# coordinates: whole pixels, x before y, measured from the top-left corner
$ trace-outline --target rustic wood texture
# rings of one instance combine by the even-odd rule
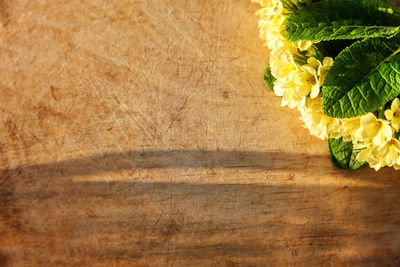
[[[105,266],[161,266],[350,265],[400,265],[400,174],[387,168],[376,173],[368,168],[346,172],[335,169],[330,163],[326,143],[311,136],[298,119],[298,112],[280,107],[280,100],[263,86],[261,77],[267,58],[267,52],[258,37],[256,10],[258,6],[243,0],[188,1],[128,0],[0,0],[0,266],[61,266],[70,265]]]

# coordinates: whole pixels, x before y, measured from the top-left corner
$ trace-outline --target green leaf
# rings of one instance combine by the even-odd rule
[[[297,10],[302,8],[302,7],[311,3],[311,0],[281,0],[283,7],[288,10],[291,11]]]
[[[263,76],[263,80],[265,84],[269,89],[273,91],[274,83],[276,79],[272,74],[271,71],[270,65],[268,65],[264,72]]]
[[[339,118],[347,118],[356,116],[375,111],[388,102],[400,94],[400,34],[398,34],[389,39],[385,38],[370,38],[357,42],[346,48],[335,58],[333,66],[330,68],[322,88],[322,96],[323,110],[326,115]]]
[[[345,142],[341,139],[337,139],[329,138],[328,143],[330,153],[331,161],[337,168],[346,170],[351,169],[349,170],[354,170],[359,168],[365,164],[365,162],[358,162],[356,158],[357,154],[354,150],[352,142]]]
[[[285,25],[286,36],[292,42],[301,40],[320,41],[343,39],[354,39],[370,37],[390,36],[400,31],[400,14],[393,9],[392,5],[380,0],[327,0],[310,4],[298,10],[291,11]]]

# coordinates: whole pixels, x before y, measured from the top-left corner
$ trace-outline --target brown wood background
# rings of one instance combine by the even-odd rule
[[[400,174],[386,168],[376,173],[368,168],[348,172],[336,170],[330,163],[326,143],[311,136],[298,119],[298,112],[280,107],[280,100],[264,87],[261,78],[267,59],[267,52],[258,37],[256,11],[259,7],[244,0],[187,1],[133,0],[0,0],[0,265],[11,266],[167,266],[346,265],[400,265]]]

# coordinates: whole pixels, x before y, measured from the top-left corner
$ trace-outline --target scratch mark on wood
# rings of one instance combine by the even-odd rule
[[[42,141],[42,140],[38,138],[35,134],[31,133],[30,134],[38,143],[42,145],[42,146],[50,155],[54,156],[54,155],[47,147]]]
[[[25,141],[21,132],[18,127],[12,119],[12,124],[16,131],[19,137],[23,143],[25,148],[29,148],[29,147]]]
[[[58,99],[55,94],[55,90],[56,90],[54,86],[52,84],[50,87],[51,94],[54,100],[58,100]]]
[[[180,115],[180,114],[185,107],[187,103],[188,99],[188,97],[186,97],[183,104],[179,107],[176,113],[176,114],[169,125],[168,126],[164,133],[165,135],[168,131],[172,126],[178,119]]]

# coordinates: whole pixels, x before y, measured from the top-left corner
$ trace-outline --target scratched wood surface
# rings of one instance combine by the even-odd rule
[[[326,143],[310,136],[299,121],[297,112],[280,107],[280,100],[264,87],[260,78],[267,61],[267,53],[258,37],[255,10],[259,7],[244,0],[183,1],[135,0],[0,0],[0,266],[165,266],[350,265],[400,265],[400,174],[386,168],[377,173],[367,168],[352,172],[338,171],[330,164]]]

